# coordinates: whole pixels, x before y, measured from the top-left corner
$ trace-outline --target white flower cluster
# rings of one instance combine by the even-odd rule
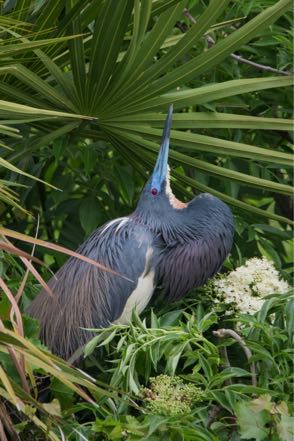
[[[231,305],[238,312],[254,314],[255,312],[259,311],[263,303],[263,297],[275,293],[284,293],[289,290],[289,286],[287,282],[281,279],[278,272],[275,268],[272,262],[264,258],[252,258],[246,261],[246,263],[222,278],[213,280],[213,287],[217,297],[217,302]]]

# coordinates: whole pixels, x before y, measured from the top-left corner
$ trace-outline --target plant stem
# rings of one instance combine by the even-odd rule
[[[252,356],[252,352],[251,351],[246,344],[239,334],[237,334],[234,330],[230,329],[219,329],[213,332],[214,335],[220,338],[231,337],[237,341],[239,343],[243,350],[245,354],[248,361],[250,360]],[[251,361],[250,366],[251,373],[252,379],[252,385],[256,387],[257,385],[257,379],[255,363]]]
[[[217,416],[221,410],[221,407],[217,405],[213,405],[215,406],[212,406],[208,413],[207,426],[209,428],[214,420]]]
[[[222,357],[224,362],[223,366],[226,368],[230,368],[231,367],[230,362],[228,357],[227,348],[225,347],[221,347],[220,349],[220,353]],[[230,385],[232,384],[232,380],[230,379],[228,380],[226,380],[224,384],[226,385]]]
[[[9,413],[6,408],[4,403],[1,400],[0,405],[0,440],[3,441],[9,441],[7,440],[10,439],[16,441],[20,441],[20,438],[15,429]],[[8,436],[9,434],[9,438],[6,435],[6,432]]]

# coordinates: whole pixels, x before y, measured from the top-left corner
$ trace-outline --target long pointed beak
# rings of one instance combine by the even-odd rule
[[[160,149],[154,169],[152,177],[152,187],[157,188],[159,192],[161,187],[162,182],[166,179],[168,167],[168,160],[170,137],[170,133],[172,122],[173,109],[173,105],[170,105],[167,116],[165,122]]]

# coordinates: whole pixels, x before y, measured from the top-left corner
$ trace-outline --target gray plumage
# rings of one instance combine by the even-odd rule
[[[101,270],[72,256],[50,281],[49,285],[55,296],[54,300],[43,290],[32,303],[27,313],[41,321],[41,338],[53,352],[67,359],[93,336],[93,333],[80,328],[96,328],[105,327],[114,322],[127,322],[133,307],[137,307],[139,314],[148,303],[156,286],[162,285],[167,298],[172,301],[181,298],[193,288],[202,285],[219,270],[232,245],[234,228],[231,211],[225,203],[209,194],[201,194],[186,205],[177,200],[170,190],[167,157],[172,110],[170,109],[165,127],[161,148],[153,174],[145,186],[135,210],[130,216],[112,221],[95,231],[77,250],[81,254],[98,261],[125,276],[132,281]]]

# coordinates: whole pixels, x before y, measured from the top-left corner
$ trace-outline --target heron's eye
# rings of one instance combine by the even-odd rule
[[[154,196],[156,196],[158,194],[158,190],[156,188],[152,188],[151,190],[151,194]]]

